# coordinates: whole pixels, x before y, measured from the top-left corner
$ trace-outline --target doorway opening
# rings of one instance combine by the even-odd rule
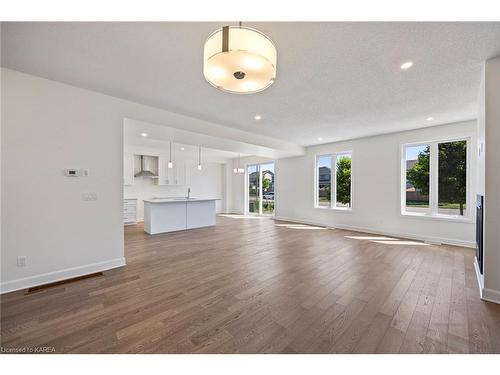
[[[247,213],[251,215],[265,215],[270,216],[274,215],[275,201],[275,169],[274,162],[268,163],[247,165]]]

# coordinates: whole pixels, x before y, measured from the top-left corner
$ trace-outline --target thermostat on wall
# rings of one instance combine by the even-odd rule
[[[77,177],[88,176],[88,170],[84,169],[64,169],[64,176],[69,177]]]

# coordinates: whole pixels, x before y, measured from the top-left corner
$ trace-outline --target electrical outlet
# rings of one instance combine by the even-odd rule
[[[25,267],[27,263],[27,257],[25,256],[18,256],[17,259],[17,267]]]

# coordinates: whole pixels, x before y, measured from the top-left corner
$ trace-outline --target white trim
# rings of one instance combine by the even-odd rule
[[[481,299],[487,301],[495,303],[500,304],[500,291],[484,288],[484,279],[482,275],[480,274],[479,269],[477,262],[477,260],[475,257],[474,262],[474,269],[476,274],[478,285],[480,296]]]
[[[435,217],[438,212],[438,206],[439,202],[438,198],[439,190],[439,159],[438,155],[439,151],[438,147],[439,143],[435,142],[430,144],[430,160],[429,173],[430,175],[429,192],[430,216]],[[468,191],[468,183],[466,180],[466,188]],[[466,205],[468,202],[468,198],[466,195]],[[406,162],[405,165],[406,168]]]
[[[481,295],[482,295],[482,291],[484,287],[484,281],[483,277],[480,273],[479,271],[479,267],[477,262],[477,258],[475,256],[474,258],[474,267],[478,283],[480,294]]]
[[[432,141],[412,142],[401,142],[399,146],[400,152],[400,185],[401,189],[400,202],[400,216],[406,216],[418,217],[426,219],[432,219],[473,223],[474,219],[472,211],[470,208],[473,201],[473,193],[471,187],[471,180],[470,163],[473,134],[466,134],[462,136],[447,138],[439,138]],[[466,199],[467,215],[461,216],[438,214],[438,192],[439,188],[438,181],[438,154],[439,152],[438,147],[440,143],[456,142],[454,141],[466,141]],[[430,176],[429,187],[429,213],[420,213],[414,214],[410,211],[406,211],[406,148],[416,146],[429,146],[430,157],[429,160],[429,172]]]
[[[315,153],[314,156],[314,194],[314,203],[313,208],[317,208],[321,209],[325,208],[335,210],[340,210],[352,212],[353,208],[353,150],[343,151],[328,153]],[[337,207],[337,202],[336,198],[337,194],[337,157],[341,155],[349,155],[351,162],[350,207]],[[331,176],[330,203],[328,207],[319,205],[319,157],[331,157],[330,166]],[[336,165],[334,168],[332,164]]]
[[[361,227],[344,225],[326,225],[322,223],[306,220],[277,216],[273,219],[279,220],[325,227],[335,229],[335,228],[340,229],[373,234],[390,236],[415,240],[432,243],[438,243],[471,248],[475,248],[475,242],[471,241],[466,241],[437,237],[416,235],[407,233],[384,231],[380,231],[365,227]]]
[[[464,217],[460,216],[448,215],[443,215],[437,214],[432,216],[427,214],[415,212],[402,212],[399,216],[406,217],[415,218],[419,218],[427,220],[445,221],[472,224],[476,221],[466,216]]]
[[[486,288],[483,288],[481,294],[481,299],[487,301],[492,302],[498,304],[500,304],[500,291],[498,291]]]
[[[121,267],[126,265],[126,261],[124,257],[114,259],[102,262],[55,271],[19,279],[3,282],[0,285],[0,294],[6,293],[35,286],[42,285],[59,281],[72,278]]]
[[[273,176],[274,192],[278,191],[277,190],[276,185],[277,178],[276,177],[276,160],[272,160],[264,162],[245,164],[245,173],[244,196],[245,200],[244,215],[253,216],[257,216],[274,217],[276,210],[276,195],[274,201],[274,208],[272,214],[263,214],[263,203],[262,180],[262,166],[264,165],[273,164]],[[249,212],[249,190],[250,189],[249,182],[249,177],[248,168],[253,166],[258,167],[259,171],[259,195],[260,201],[259,208],[259,212]]]

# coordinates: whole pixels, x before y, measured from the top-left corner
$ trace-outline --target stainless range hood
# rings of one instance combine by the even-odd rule
[[[144,161],[145,156],[144,155],[140,155],[141,163],[141,170],[133,176],[136,177],[141,177],[154,178],[158,178],[158,175],[157,175],[149,170],[145,164],[145,159]]]

